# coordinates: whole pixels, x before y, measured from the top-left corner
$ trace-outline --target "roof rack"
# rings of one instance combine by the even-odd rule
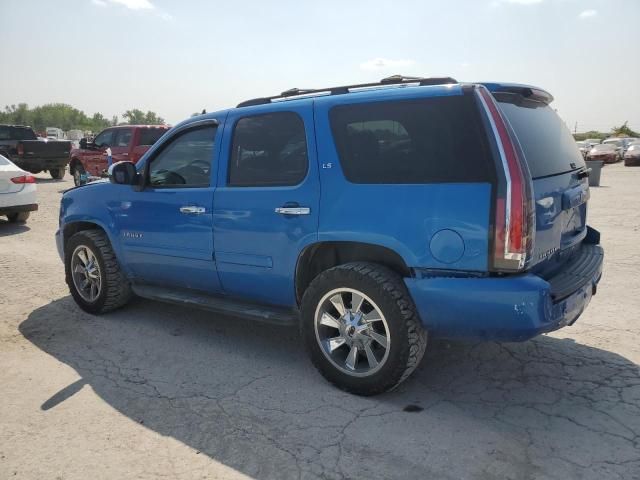
[[[434,77],[430,78],[420,77],[411,77],[400,75],[395,75],[381,79],[379,82],[332,87],[317,89],[305,89],[293,88],[285,91],[278,95],[247,100],[237,104],[237,108],[257,105],[268,104],[275,100],[283,100],[292,97],[308,96],[318,94],[336,95],[348,93],[352,90],[373,87],[377,87],[390,85],[415,84],[422,86],[429,85],[437,85],[454,84],[459,83],[454,78],[448,77]]]

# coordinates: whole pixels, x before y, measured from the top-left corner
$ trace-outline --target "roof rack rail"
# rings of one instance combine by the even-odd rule
[[[330,95],[336,95],[348,93],[352,90],[380,86],[407,84],[417,84],[421,86],[430,85],[436,85],[455,84],[459,82],[451,77],[434,77],[430,78],[422,77],[411,77],[400,75],[394,75],[382,79],[378,82],[349,85],[316,89],[305,89],[293,88],[285,91],[278,95],[247,100],[242,102],[237,105],[238,108],[257,105],[268,104],[275,100],[283,100],[292,97],[304,96],[324,93]]]

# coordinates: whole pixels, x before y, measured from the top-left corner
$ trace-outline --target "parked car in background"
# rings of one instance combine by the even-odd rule
[[[589,144],[591,146],[596,145],[601,143],[601,139],[593,138],[590,138],[585,140],[585,142]]]
[[[624,155],[624,166],[640,166],[640,143],[631,143],[627,149]]]
[[[602,144],[596,145],[588,152],[587,160],[601,160],[605,163],[615,163],[620,160],[620,158],[617,146],[613,143],[606,144]]]
[[[72,144],[72,148],[79,148],[79,143],[81,139],[85,136],[82,130],[78,130],[76,129],[74,130],[69,130],[66,135],[68,141],[69,140]]]
[[[409,376],[422,359],[429,337],[519,341],[575,323],[590,301],[602,274],[603,255],[598,232],[587,225],[590,175],[569,131],[550,105],[554,97],[539,88],[500,83],[458,84],[453,78],[406,78],[394,76],[375,83],[310,90],[289,90],[278,96],[244,101],[235,108],[194,117],[173,128],[135,165],[127,160],[110,166],[110,182],[94,182],[63,193],[56,239],[71,294],[81,309],[97,315],[126,305],[132,294],[286,325],[301,335],[313,363],[330,382],[347,391],[368,396],[392,389]]]
[[[71,143],[63,140],[48,141],[37,137],[32,128],[27,126],[7,125],[0,125],[0,154],[8,158],[19,167],[29,172],[36,174],[42,171],[48,171],[53,179],[63,179],[66,166],[69,162],[69,156],[71,149]]]
[[[65,138],[63,130],[59,128],[53,127],[48,127],[45,129],[46,133],[46,138],[51,139],[60,140],[64,140]]]
[[[136,163],[142,156],[170,127],[166,125],[127,125],[110,127],[102,131],[91,141],[83,138],[80,142],[79,148],[71,150],[70,172],[74,178],[74,184],[79,185],[85,183],[87,179],[105,176],[110,161],[115,162],[126,160]]]
[[[591,146],[588,142],[584,141],[576,141],[576,144],[579,150],[583,157],[586,157],[589,151],[592,147]]]
[[[28,218],[31,212],[38,209],[35,179],[30,173],[21,169],[4,156],[0,154],[0,216],[5,215],[10,222],[25,222]]]
[[[624,137],[626,138],[622,138],[624,147],[624,152],[626,152],[629,146],[635,142],[637,142],[639,139],[632,137]]]
[[[621,138],[610,138],[603,140],[602,145],[606,145],[610,144],[615,146],[617,154],[618,154],[619,160],[622,160],[624,154],[625,148],[625,141]]]

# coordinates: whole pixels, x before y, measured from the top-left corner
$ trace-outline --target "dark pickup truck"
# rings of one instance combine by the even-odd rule
[[[48,171],[53,179],[62,179],[65,173],[65,168],[69,162],[70,158],[71,142],[69,141],[39,139],[31,127],[10,125],[0,125],[0,154],[8,158],[19,167],[34,174],[43,171]]]

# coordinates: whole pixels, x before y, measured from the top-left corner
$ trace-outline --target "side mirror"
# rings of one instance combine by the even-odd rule
[[[111,165],[108,170],[108,174],[110,182],[115,184],[130,185],[137,185],[139,180],[139,176],[134,163],[127,161],[120,161]]]
[[[86,149],[87,147],[87,138],[85,137],[86,138],[81,138],[79,142],[79,145],[81,149]]]

